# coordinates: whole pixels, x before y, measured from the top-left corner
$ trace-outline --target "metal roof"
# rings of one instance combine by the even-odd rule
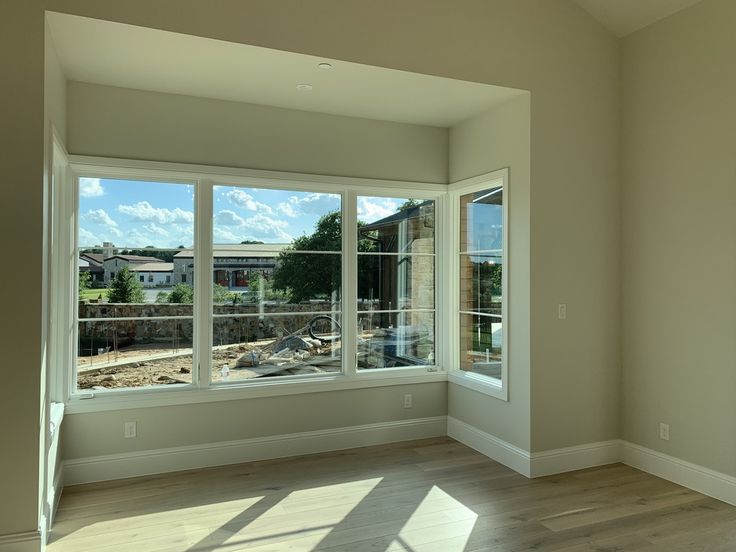
[[[131,272],[172,272],[174,268],[173,263],[157,262],[149,262],[147,263],[141,263],[134,266],[130,267]]]

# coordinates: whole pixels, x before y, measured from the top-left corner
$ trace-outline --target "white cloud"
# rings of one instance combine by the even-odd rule
[[[291,196],[288,201],[288,204],[280,204],[287,205],[295,212],[295,216],[300,212],[312,214],[323,215],[330,211],[339,209],[340,205],[340,196],[335,194],[317,193],[311,193],[301,196]]]
[[[172,209],[153,207],[148,201],[142,201],[131,205],[122,205],[118,206],[118,212],[131,216],[133,221],[150,222],[154,222],[158,224],[187,223],[192,223],[194,219],[194,214],[190,211],[186,211],[179,208]]]
[[[358,200],[357,210],[358,218],[363,221],[371,223],[396,213],[400,205],[399,200],[388,198],[376,198],[360,197]]]
[[[223,210],[216,214],[215,221],[215,225],[232,226],[242,226],[245,224],[245,220],[233,211],[229,210]]]
[[[297,212],[291,203],[285,203],[283,202],[278,204],[277,208],[280,212],[286,216],[293,218],[297,217]]]
[[[213,238],[216,243],[239,243],[245,239],[242,235],[236,234],[227,228],[215,226],[213,229]]]
[[[239,189],[234,189],[225,193],[225,197],[234,204],[251,211],[269,214],[273,214],[273,210],[270,206],[256,200],[249,194]]]
[[[83,177],[79,179],[79,193],[80,197],[99,197],[105,194],[99,178],[87,178]]]
[[[238,243],[244,240],[275,240],[281,242],[290,242],[293,238],[287,231],[289,225],[286,221],[277,219],[261,213],[257,213],[244,219],[231,210],[221,210],[216,214],[213,231],[215,240],[221,243]]]
[[[79,245],[83,247],[88,246],[97,245],[101,244],[103,240],[100,240],[98,236],[80,226],[78,233],[78,237]]]
[[[270,237],[285,242],[290,242],[292,237],[285,229],[289,228],[286,221],[275,219],[261,214],[257,214],[245,220],[245,227],[260,236],[266,238]]]
[[[81,219],[89,223],[103,227],[102,234],[104,236],[111,236],[118,237],[122,236],[122,232],[119,230],[117,222],[110,217],[104,209],[94,209],[89,211],[81,216]]]
[[[82,216],[82,219],[88,222],[113,227],[117,227],[118,225],[107,213],[104,209],[93,209],[95,210],[90,210]]]
[[[129,247],[138,248],[142,248],[153,245],[155,247],[163,245],[156,242],[156,238],[142,232],[137,227],[128,231],[125,238],[125,245]]]
[[[159,226],[153,222],[146,224],[143,227],[144,230],[153,236],[158,236],[165,237],[169,235],[169,232],[165,229]]]

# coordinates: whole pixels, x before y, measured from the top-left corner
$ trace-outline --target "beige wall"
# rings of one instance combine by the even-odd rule
[[[77,154],[143,159],[387,179],[446,182],[448,166],[448,129],[386,122],[297,111],[255,105],[71,82],[68,87],[68,151]],[[69,459],[135,450],[172,447],[429,416],[444,416],[447,411],[446,383],[415,385],[292,396],[88,414],[67,415],[63,425],[63,458]],[[124,420],[136,420],[144,430],[134,441],[120,438]],[[403,409],[403,393],[415,394],[412,410]]]
[[[34,3],[18,3],[8,15],[5,7],[0,8],[0,63],[3,77],[0,89],[0,150],[2,154],[3,171],[0,225],[0,250],[28,269],[3,275],[0,296],[4,314],[0,319],[0,349],[3,359],[3,383],[0,387],[0,409],[4,423],[0,425],[0,440],[3,450],[0,456],[0,487],[4,499],[0,508],[0,534],[35,530],[37,526],[38,501],[41,352],[41,293],[18,293],[19,289],[40,290],[42,281],[42,212],[44,157],[44,21]],[[24,240],[18,239],[19,229],[23,229]]]
[[[445,415],[447,408],[447,391],[445,383],[430,383],[367,389],[185,405],[162,408],[148,408],[68,416],[63,423],[63,455],[65,459],[225,441],[367,424]],[[122,439],[123,420],[137,420],[139,436],[135,439]],[[403,397],[405,393],[413,394],[413,408],[403,409]]]
[[[10,367],[0,395],[1,412],[15,423],[3,426],[3,444],[12,452],[4,457],[0,486],[15,499],[13,506],[2,505],[0,532],[30,530],[35,526],[36,502],[37,450],[41,312],[39,295],[17,293],[17,289],[39,288],[41,269],[43,130],[43,8],[187,33],[381,66],[524,89],[532,91],[531,142],[532,157],[530,206],[532,449],[536,450],[610,438],[617,424],[609,419],[610,380],[617,381],[618,251],[618,43],[570,0],[409,0],[399,3],[389,0],[241,1],[225,0],[216,4],[191,0],[100,2],[93,0],[18,0],[3,6],[0,58],[3,66],[3,86],[0,93],[3,109],[2,150],[7,157],[0,232],[4,254],[26,269],[5,275],[2,300],[15,319],[2,321],[4,361]],[[555,318],[557,302],[568,302],[568,324],[560,325]],[[591,390],[581,399],[579,391],[582,385]],[[17,239],[17,227],[25,230],[23,241]]]
[[[319,174],[445,183],[447,179],[448,133],[447,129],[314,113],[249,104],[72,82],[68,86],[68,111],[69,127],[67,147],[70,153],[78,154],[241,167]]]
[[[509,202],[509,311],[509,401],[505,402],[455,384],[449,383],[448,415],[460,420],[526,450],[530,449],[531,436],[530,371],[530,304],[529,300],[530,278],[529,262],[530,258],[530,94],[524,94],[454,127],[450,130],[450,180],[453,182],[506,167],[509,167],[509,186],[504,198]]]
[[[733,341],[736,334],[736,168],[736,74],[734,68],[736,5],[732,0],[707,0],[626,38],[622,44],[622,69],[623,301],[623,438],[730,475],[736,475],[736,348]],[[670,423],[670,441],[658,439],[658,422]]]

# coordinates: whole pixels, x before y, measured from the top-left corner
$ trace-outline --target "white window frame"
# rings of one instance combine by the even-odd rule
[[[56,394],[67,404],[67,413],[75,413],[284,395],[442,381],[447,379],[446,365],[440,359],[448,359],[450,322],[441,312],[446,304],[443,282],[447,280],[444,246],[443,229],[447,214],[446,201],[447,186],[442,184],[368,179],[228,168],[199,165],[92,157],[71,155],[66,173],[66,200],[56,204],[61,243],[68,243],[73,254],[55,256],[57,276],[52,284],[64,309],[56,314],[67,325],[73,321],[77,303],[77,220],[78,179],[82,177],[141,180],[195,185],[195,250],[199,258],[210,262],[197,262],[195,281],[212,283],[212,187],[217,185],[341,194],[343,199],[342,287],[343,373],[315,377],[293,376],[236,382],[214,386],[210,385],[212,331],[211,286],[195,286],[194,323],[193,383],[172,388],[168,386],[87,392],[76,390],[75,351],[69,351],[59,369],[63,374]],[[435,200],[435,365],[356,371],[357,327],[348,321],[357,320],[357,273],[357,195],[427,199]]]
[[[444,358],[443,365],[455,367],[448,372],[448,381],[505,401],[509,401],[509,382],[508,377],[509,355],[509,271],[508,267],[509,247],[509,169],[505,168],[457,182],[448,186],[447,204],[451,212],[446,216],[450,224],[445,235],[446,240],[444,249],[448,254],[446,259],[452,259],[444,264],[449,265],[449,279],[447,289],[449,297],[445,298],[447,317],[452,320],[449,338],[452,346],[445,348],[446,353],[453,356]],[[502,324],[503,322],[501,380],[487,376],[461,370],[459,361],[460,353],[460,300],[459,269],[460,235],[459,217],[461,196],[501,185],[503,189],[503,205],[502,209],[503,219]]]

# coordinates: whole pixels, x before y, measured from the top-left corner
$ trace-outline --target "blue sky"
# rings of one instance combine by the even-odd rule
[[[149,246],[164,248],[192,245],[194,224],[194,186],[189,185],[109,179],[80,178],[79,193],[79,247],[97,246],[108,240],[119,247],[138,248]],[[303,234],[310,234],[321,216],[340,207],[340,196],[333,194],[216,186],[214,191],[213,216],[214,243],[239,243],[244,240],[256,240],[268,243],[286,243]],[[358,197],[358,218],[366,222],[372,222],[395,212],[406,199],[393,198]]]

